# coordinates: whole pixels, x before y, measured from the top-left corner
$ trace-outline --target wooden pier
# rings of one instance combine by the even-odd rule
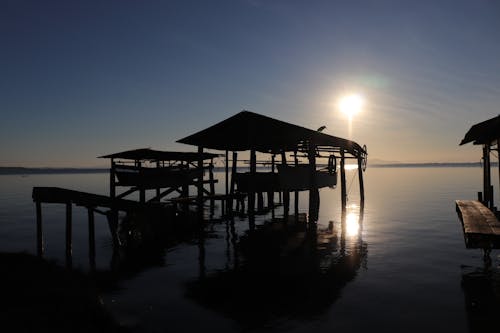
[[[88,211],[89,249],[89,256],[91,264],[95,264],[95,224],[94,213],[96,212],[107,216],[110,229],[114,245],[117,246],[118,242],[116,231],[118,223],[118,212],[121,211],[129,212],[134,211],[158,209],[164,209],[166,205],[156,202],[151,202],[145,203],[90,193],[54,187],[34,187],[32,194],[33,201],[35,202],[36,208],[37,242],[37,255],[42,256],[44,251],[43,234],[42,203],[57,204],[66,204],[66,262],[67,266],[71,266],[72,251],[72,205],[85,207]]]
[[[500,248],[500,223],[492,211],[485,206],[481,202],[474,200],[456,200],[456,209],[462,223],[466,248],[495,249]]]
[[[457,212],[462,222],[465,241],[467,248],[480,248],[484,250],[484,260],[490,262],[489,253],[492,249],[496,249],[500,248],[500,222],[497,220],[500,215],[495,204],[493,195],[494,191],[491,182],[491,153],[496,151],[499,159],[499,173],[500,171],[500,115],[488,120],[473,125],[465,135],[459,145],[463,145],[471,142],[475,145],[482,145],[483,177],[483,191],[478,193],[478,200],[456,200],[456,206]]]

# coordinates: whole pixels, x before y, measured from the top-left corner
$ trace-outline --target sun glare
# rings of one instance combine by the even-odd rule
[[[364,99],[361,95],[357,94],[352,94],[344,96],[343,96],[339,101],[338,105],[340,110],[350,118],[351,118],[362,110],[364,103]]]

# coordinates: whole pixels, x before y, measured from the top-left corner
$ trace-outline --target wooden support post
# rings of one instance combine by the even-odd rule
[[[235,192],[235,179],[237,171],[237,157],[238,155],[236,151],[233,151],[232,156],[231,178],[230,187],[230,192],[231,196],[228,201],[228,208],[231,213],[233,210],[233,196]],[[238,200],[237,201],[237,205],[239,205]]]
[[[36,201],[36,213],[37,233],[37,255],[42,258],[44,251],[43,237],[42,220],[41,201]]]
[[[197,167],[201,175],[198,179],[197,184],[197,201],[198,211],[202,213],[203,209],[203,172],[204,174],[203,165],[203,147],[199,146],[198,149],[198,160]]]
[[[250,152],[250,182],[248,185],[249,190],[248,195],[248,213],[250,214],[254,214],[255,210],[255,197],[254,182],[254,178],[256,174],[256,151],[252,149]]]
[[[161,191],[160,187],[157,187],[156,190],[156,197],[158,202],[160,202],[160,195]],[[160,161],[157,161],[156,163],[156,167],[159,168],[160,168]]]
[[[283,192],[283,205],[284,217],[288,217],[289,213],[290,199],[290,192],[285,190]],[[287,165],[286,156],[286,152],[284,151],[281,152],[281,157],[282,165],[286,166]]]
[[[267,195],[268,195],[268,207],[274,211],[274,191],[269,191]],[[272,154],[271,163],[271,171],[274,176],[275,174],[275,154]]]
[[[67,201],[66,206],[66,265],[69,267],[73,266],[72,265],[72,203]]]
[[[212,161],[209,166],[209,179],[210,197],[211,195],[210,202],[210,212],[212,216],[214,213],[215,202],[214,198],[215,192],[215,184],[213,170],[214,167]]]
[[[91,268],[95,269],[95,255],[96,257],[95,250],[95,227],[94,216],[94,212],[92,207],[87,207],[88,213],[88,221],[89,245],[88,243],[89,249],[89,259]]]
[[[341,178],[341,200],[342,210],[345,210],[347,205],[347,194],[346,183],[345,162],[345,154],[343,149],[342,148],[340,152],[341,154],[340,168]]]
[[[222,200],[222,211],[224,215],[228,213],[229,211],[229,206],[228,208],[229,202],[228,198],[229,194],[229,152],[227,149],[225,152],[225,189],[226,201]]]
[[[113,200],[116,196],[116,191],[115,172],[115,164],[114,159],[111,159],[110,178],[110,196]]]
[[[363,177],[362,160],[362,156],[358,157],[358,178],[359,182],[360,202],[360,206],[363,207],[364,207],[365,198],[364,193],[364,184]]]
[[[299,208],[299,193],[298,191],[294,191],[294,213],[296,218],[298,218]],[[298,164],[297,150],[295,150],[294,153],[294,157],[295,167],[298,167],[299,163]]]
[[[310,172],[309,177],[310,177],[309,181],[310,185],[309,192],[309,222],[316,223],[318,219],[319,215],[319,192],[316,181],[316,147],[311,141],[309,144],[308,157]]]
[[[487,143],[483,145],[483,187],[484,201],[485,203],[488,208],[492,208],[492,196],[490,192],[491,182],[491,176],[490,153],[490,147],[488,143]]]

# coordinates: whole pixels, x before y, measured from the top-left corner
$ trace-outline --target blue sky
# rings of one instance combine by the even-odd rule
[[[326,126],[329,134],[347,137],[347,118],[336,109],[336,102],[343,94],[354,92],[362,94],[366,101],[363,112],[354,118],[352,138],[360,144],[367,144],[371,159],[414,162],[454,162],[479,160],[480,154],[478,147],[458,147],[458,143],[472,124],[499,115],[500,108],[500,3],[492,0],[398,1],[267,1],[253,0],[207,1],[44,1],[3,0],[0,4],[0,108],[2,116],[0,128],[0,166],[95,166],[105,164],[95,156],[123,150],[144,147],[169,150],[190,150],[194,148],[174,143],[179,139],[246,109],[311,128]]]

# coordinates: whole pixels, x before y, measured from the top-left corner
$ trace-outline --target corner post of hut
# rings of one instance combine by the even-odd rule
[[[309,172],[309,182],[310,186],[309,191],[309,222],[316,223],[318,219],[319,211],[319,192],[316,180],[316,146],[314,142],[310,141],[308,145],[308,150]]]
[[[347,194],[346,183],[345,162],[345,153],[343,148],[342,147],[340,151],[341,157],[340,165],[341,181],[341,200],[342,210],[345,210],[347,205]]]

